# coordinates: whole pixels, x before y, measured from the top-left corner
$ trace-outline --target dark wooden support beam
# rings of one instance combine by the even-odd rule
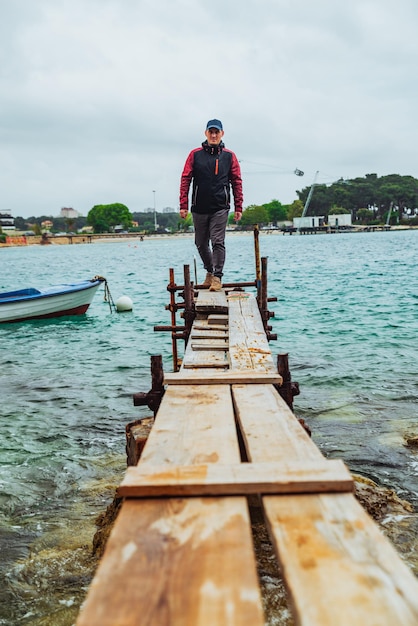
[[[151,358],[151,368],[152,386],[150,391],[146,393],[144,392],[140,392],[133,395],[133,402],[134,406],[147,406],[154,412],[154,416],[156,415],[165,391],[164,386],[164,374],[161,355],[153,355]]]

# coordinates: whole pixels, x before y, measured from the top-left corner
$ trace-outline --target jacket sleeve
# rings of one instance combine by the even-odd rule
[[[180,210],[184,209],[188,210],[189,201],[188,200],[190,185],[193,177],[193,173],[194,151],[189,153],[189,154],[186,160],[181,177],[180,186],[180,193],[179,202]]]
[[[240,166],[239,162],[235,154],[233,152],[232,158],[230,174],[230,179],[233,192],[234,200],[234,208],[235,212],[242,213],[243,207],[243,195],[242,180]]]

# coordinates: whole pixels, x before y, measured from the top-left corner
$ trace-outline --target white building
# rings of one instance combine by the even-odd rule
[[[75,210],[72,208],[62,207],[60,213],[60,217],[70,219],[75,219],[79,217],[79,213]]]
[[[352,216],[350,212],[346,214],[330,214],[328,217],[328,225],[331,227],[346,227],[352,225]]]
[[[311,228],[318,228],[323,226],[325,221],[324,216],[308,216],[306,217],[297,217],[293,218],[293,223],[294,227],[298,229]]]

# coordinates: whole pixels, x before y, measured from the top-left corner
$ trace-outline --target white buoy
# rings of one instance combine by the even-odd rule
[[[131,311],[133,308],[133,303],[131,299],[127,296],[122,296],[116,300],[116,308],[118,312],[122,312]]]

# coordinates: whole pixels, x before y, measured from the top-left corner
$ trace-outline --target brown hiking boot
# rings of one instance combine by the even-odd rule
[[[213,274],[209,272],[207,272],[206,277],[202,285],[206,287],[210,287],[212,283],[213,278]]]
[[[222,285],[221,280],[219,277],[215,276],[213,276],[210,288],[209,287],[209,291],[221,291],[222,289]]]

